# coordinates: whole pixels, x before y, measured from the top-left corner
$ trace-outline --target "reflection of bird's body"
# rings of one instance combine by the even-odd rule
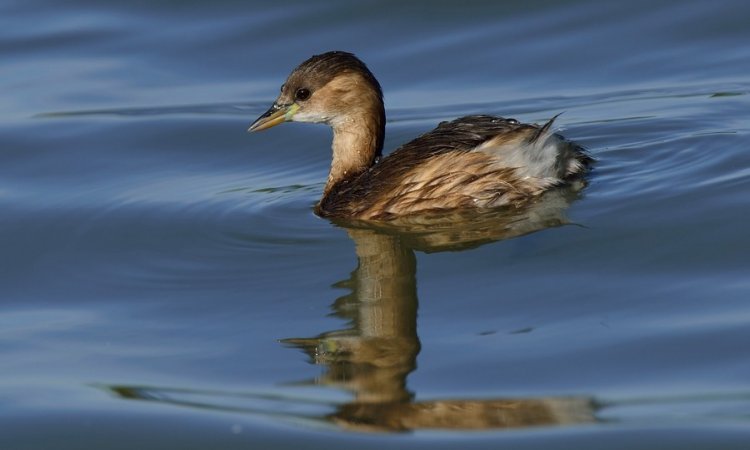
[[[522,204],[551,188],[581,176],[592,160],[581,148],[551,131],[552,120],[541,126],[520,123],[516,120],[481,115],[465,117],[442,123],[435,129],[402,146],[381,161],[381,154],[385,129],[385,116],[380,85],[364,64],[351,53],[329,52],[312,57],[297,67],[282,86],[280,95],[271,108],[250,126],[249,131],[262,130],[286,121],[323,122],[333,127],[333,161],[323,196],[315,210],[320,216],[372,220],[386,220],[401,216],[444,209],[489,208]]]

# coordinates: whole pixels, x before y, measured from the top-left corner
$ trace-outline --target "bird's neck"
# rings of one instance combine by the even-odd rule
[[[382,107],[378,110],[372,107],[369,111],[356,112],[343,119],[331,122],[333,130],[333,142],[332,147],[333,155],[332,162],[327,182],[323,192],[326,197],[338,184],[353,178],[370,168],[381,155],[384,134],[385,118]]]

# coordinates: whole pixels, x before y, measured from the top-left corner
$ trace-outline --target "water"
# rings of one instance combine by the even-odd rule
[[[457,3],[348,2],[267,4],[246,2],[65,2],[5,0],[0,6],[0,249],[1,447],[11,449],[188,448],[577,448],[746,448],[750,439],[750,318],[748,269],[750,58],[747,2],[724,1]],[[347,229],[312,215],[330,164],[330,132],[323,127],[292,123],[261,134],[246,135],[247,124],[267,108],[289,70],[310,55],[332,49],[353,50],[369,64],[386,91],[388,150],[449,118],[482,111],[539,123],[556,114],[563,133],[591,150],[598,162],[582,193],[556,192],[533,210],[499,215],[452,234],[449,226],[402,235],[392,230]]]

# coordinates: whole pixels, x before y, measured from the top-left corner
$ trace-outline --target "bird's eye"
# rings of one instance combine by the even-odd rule
[[[283,92],[285,87],[285,84],[282,84],[280,88],[280,92],[284,93]]]
[[[299,100],[302,101],[307,100],[310,96],[311,94],[308,88],[301,88],[296,91],[295,96],[295,100]]]

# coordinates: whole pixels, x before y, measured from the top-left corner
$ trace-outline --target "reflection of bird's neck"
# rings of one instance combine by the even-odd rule
[[[357,327],[363,337],[394,338],[398,337],[416,339],[416,319],[417,307],[416,284],[416,259],[412,250],[402,246],[398,238],[357,230],[350,230],[350,234],[355,241],[359,265],[355,273],[355,293],[361,306]],[[366,239],[362,239],[362,233],[367,233]]]
[[[349,380],[350,387],[354,390],[358,403],[377,403],[406,402],[412,398],[406,387],[406,377],[415,368],[420,346],[417,334],[416,260],[413,251],[403,246],[398,238],[378,234],[371,231],[349,229],[350,235],[355,242],[359,264],[352,277],[354,284],[353,288],[357,306],[355,325],[357,336],[354,340],[351,356],[352,367],[362,367]]]

